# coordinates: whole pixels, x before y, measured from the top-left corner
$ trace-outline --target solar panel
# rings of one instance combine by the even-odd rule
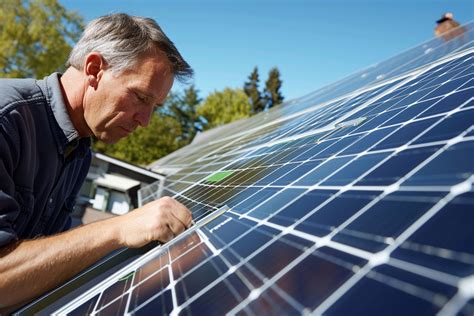
[[[190,208],[197,224],[175,240],[154,249],[93,285],[44,309],[43,313],[168,314],[379,314],[474,314],[474,180],[473,23],[464,26],[466,33],[447,42],[440,39],[433,40],[309,95],[234,125],[209,141],[190,145],[167,162],[180,170],[167,178],[162,194],[172,196]]]

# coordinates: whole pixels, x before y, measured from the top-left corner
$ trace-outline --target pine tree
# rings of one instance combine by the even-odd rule
[[[252,115],[253,114],[263,111],[265,107],[261,94],[258,89],[259,82],[259,78],[258,69],[256,65],[252,72],[248,78],[248,81],[244,83],[244,90],[245,94],[249,97],[249,102],[251,106]]]
[[[279,104],[281,104],[284,99],[280,91],[282,84],[280,77],[279,69],[275,67],[270,70],[268,78],[265,84],[264,94],[264,99],[265,109],[269,109]]]

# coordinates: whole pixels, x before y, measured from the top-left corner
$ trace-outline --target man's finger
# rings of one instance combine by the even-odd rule
[[[176,236],[183,232],[186,228],[186,227],[181,221],[171,214],[168,224],[169,229],[171,230],[174,236]]]
[[[188,228],[193,225],[192,224],[193,220],[192,218],[192,214],[188,208],[187,208],[182,204],[177,201],[175,201],[175,207],[173,210],[172,215],[178,220],[187,228]]]
[[[171,240],[175,237],[175,235],[170,227],[170,225],[166,225],[166,229],[161,233],[159,239],[158,237],[158,241],[165,243]]]

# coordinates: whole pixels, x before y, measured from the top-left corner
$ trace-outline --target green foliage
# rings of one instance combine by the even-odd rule
[[[97,151],[135,164],[144,165],[148,164],[178,149],[184,145],[179,139],[182,133],[181,126],[177,120],[169,116],[154,113],[148,126],[144,128],[140,128],[127,137],[112,145],[106,144],[96,140],[93,145],[93,149]]]
[[[201,131],[204,123],[203,118],[196,113],[196,108],[202,100],[198,95],[198,91],[193,84],[187,88],[181,93],[171,93],[168,97],[163,108],[160,111],[161,114],[169,115],[175,118],[180,123],[182,131],[181,139],[186,143],[190,143],[198,131]]]
[[[265,105],[267,109],[271,108],[279,104],[281,104],[284,98],[280,91],[282,84],[280,77],[279,69],[275,67],[270,70],[268,78],[265,84],[264,95]]]
[[[41,78],[55,71],[64,71],[64,63],[71,49],[71,44],[79,39],[83,26],[83,19],[74,12],[69,12],[55,0],[2,0],[0,6],[0,77],[30,77]]]
[[[256,65],[252,72],[248,78],[248,81],[244,83],[244,91],[249,98],[249,101],[251,105],[251,112],[254,114],[262,111],[265,109],[265,105],[262,99],[261,93],[259,91],[259,78],[258,69]]]
[[[242,89],[236,89],[226,88],[221,92],[217,91],[209,95],[202,104],[198,106],[197,111],[198,115],[202,115],[207,121],[206,129],[212,128],[221,125],[240,119],[245,118],[250,116],[251,107],[247,96]]]

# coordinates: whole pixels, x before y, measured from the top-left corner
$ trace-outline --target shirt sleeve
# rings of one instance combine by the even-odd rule
[[[19,213],[19,206],[17,202],[10,196],[3,191],[0,191],[0,248],[12,242],[13,241],[17,240],[17,235],[15,231],[12,226],[13,222]]]
[[[15,150],[10,146],[11,142],[6,135],[4,128],[5,126],[0,125],[0,248],[16,240],[17,240],[17,234],[13,227],[13,225],[20,212],[20,207],[14,196],[15,194],[15,185],[12,177],[14,166],[14,161],[13,156]]]

